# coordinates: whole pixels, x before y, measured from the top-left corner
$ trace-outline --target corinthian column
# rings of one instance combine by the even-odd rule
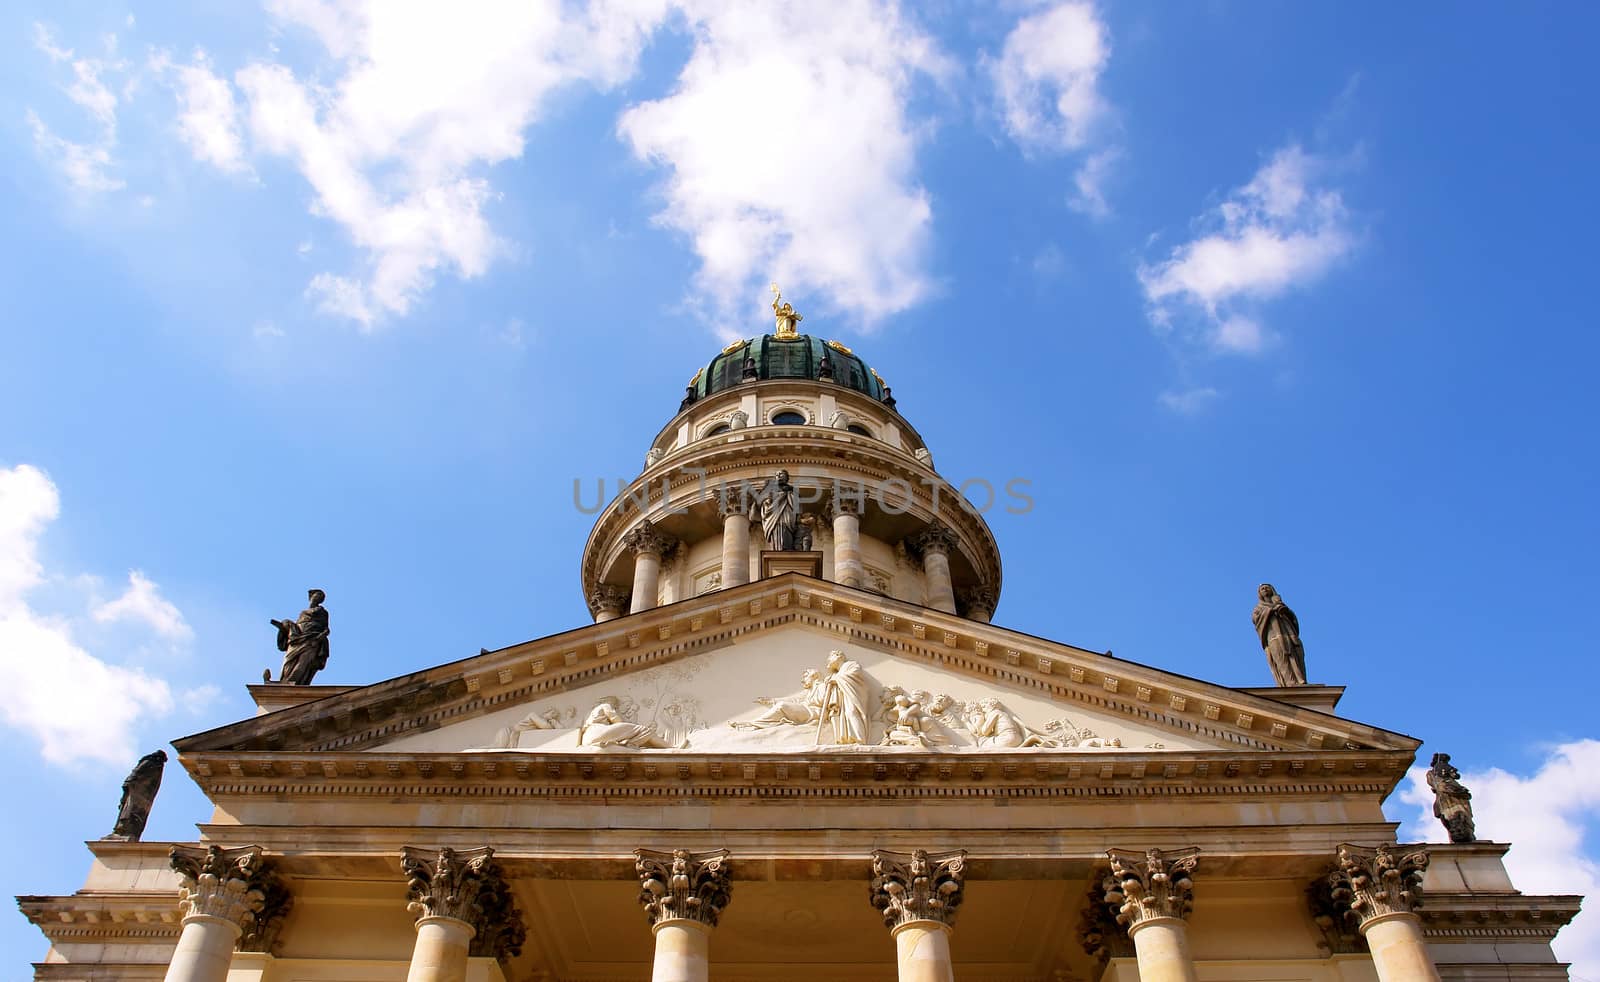
[[[180,903],[183,914],[182,931],[165,977],[166,982],[225,982],[235,948],[247,930],[255,935],[258,920],[277,920],[283,910],[266,911],[268,892],[274,893],[278,905],[287,905],[287,895],[271,876],[262,858],[262,847],[252,846],[227,849],[214,846],[174,846],[169,853],[171,866],[181,877]]]
[[[623,539],[624,546],[635,554],[635,569],[630,614],[654,608],[657,604],[662,556],[675,544],[675,540],[647,521],[629,532]]]
[[[416,915],[416,938],[406,982],[465,982],[470,956],[486,956],[501,959],[518,954],[526,934],[519,913],[493,858],[494,850],[488,846],[459,852],[447,847],[436,851],[407,847],[402,852],[402,868],[408,878],[408,911]]]
[[[628,601],[629,592],[626,587],[612,584],[600,583],[591,587],[586,598],[596,624],[618,618]]]
[[[873,878],[870,889],[871,904],[882,913],[896,945],[899,982],[953,982],[949,940],[957,909],[963,898],[965,850],[932,854],[920,849],[908,854],[875,849],[872,855]]]
[[[694,853],[679,848],[670,852],[636,849],[636,869],[641,881],[640,903],[645,907],[656,943],[651,982],[704,982],[708,979],[709,935],[732,895],[727,850]]]
[[[969,619],[986,623],[990,622],[997,602],[997,590],[989,583],[980,583],[966,588],[962,592],[963,616]]]
[[[723,518],[723,531],[721,585],[724,589],[750,582],[750,519],[742,493],[737,496],[724,487],[724,495],[719,502],[719,510]]]
[[[1165,852],[1156,848],[1141,852],[1112,849],[1107,854],[1112,870],[1105,889],[1105,901],[1133,942],[1141,982],[1196,982],[1196,973],[1187,945],[1185,917],[1192,908],[1193,886],[1192,875],[1196,868],[1199,850],[1194,847]]]
[[[912,545],[921,554],[926,586],[926,606],[953,614],[956,610],[948,556],[950,550],[955,547],[955,535],[943,527],[935,525],[912,537]]]
[[[859,588],[866,584],[860,548],[860,514],[862,502],[861,497],[836,492],[831,501],[834,559],[834,580],[840,584]]]
[[[1420,885],[1429,861],[1427,853],[1419,848],[1379,845],[1373,848],[1342,844],[1338,848],[1338,862],[1328,878],[1335,904],[1345,909],[1347,917],[1358,922],[1360,931],[1367,941],[1380,982],[1438,982],[1439,975],[1424,941],[1420,919],[1415,912],[1420,900]]]

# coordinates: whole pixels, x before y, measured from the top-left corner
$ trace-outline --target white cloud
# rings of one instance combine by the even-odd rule
[[[1193,387],[1188,389],[1162,392],[1157,399],[1165,408],[1182,415],[1193,415],[1202,411],[1212,404],[1221,394],[1213,387]]]
[[[1600,861],[1593,842],[1585,842],[1600,822],[1600,784],[1592,778],[1600,769],[1600,740],[1586,739],[1553,747],[1534,775],[1522,776],[1496,768],[1481,772],[1463,772],[1462,782],[1471,790],[1477,838],[1513,844],[1504,861],[1516,889],[1529,894],[1583,894],[1585,910],[1560,932],[1553,946],[1558,958],[1571,962],[1573,978],[1600,979],[1600,893]],[[1444,830],[1432,814],[1433,795],[1426,785],[1426,768],[1416,767],[1409,774],[1409,783],[1401,789],[1400,800],[1416,809],[1411,820],[1404,823],[1400,835],[1406,841],[1447,841]]]
[[[144,624],[163,637],[175,641],[186,641],[192,638],[193,632],[176,606],[160,595],[159,587],[137,569],[129,572],[128,589],[117,599],[96,605],[91,614],[97,622],[106,623],[129,620]]]
[[[44,473],[28,464],[0,470],[0,689],[7,697],[0,701],[0,720],[38,741],[45,759],[62,765],[86,759],[121,765],[134,757],[136,728],[147,719],[169,713],[176,705],[169,684],[137,667],[112,664],[89,653],[75,640],[72,620],[35,610],[26,597],[47,578],[38,556],[39,538],[59,514],[58,490]],[[179,612],[160,597],[155,585],[144,579],[147,589],[130,577],[130,594],[108,605],[116,609],[111,618],[152,615],[169,630],[188,629]],[[202,691],[184,697],[205,698]]]
[[[246,159],[241,127],[241,113],[231,84],[213,71],[209,57],[203,50],[197,50],[190,64],[173,63],[164,53],[152,58],[152,67],[158,74],[171,76],[171,84],[180,104],[178,126],[181,137],[196,158],[229,173],[247,173],[252,170]]]
[[[1006,38],[1000,57],[989,63],[1007,131],[1022,146],[1037,149],[1071,150],[1085,147],[1094,126],[1106,109],[1097,82],[1110,57],[1109,33],[1090,3],[1068,1],[1020,20]]]
[[[909,103],[919,78],[943,78],[951,69],[932,41],[890,0],[842,0],[828,5],[826,17],[807,5],[691,3],[683,7],[694,33],[695,47],[670,96],[631,107],[622,116],[618,130],[638,156],[669,168],[660,222],[687,235],[701,263],[695,280],[701,301],[723,318],[738,318],[744,333],[767,280],[777,278],[803,309],[809,295],[868,324],[910,307],[932,292],[925,262],[932,212],[928,194],[915,180],[916,150],[925,123],[913,118]]]
[[[1104,187],[1112,172],[1112,166],[1121,158],[1121,150],[1112,148],[1091,154],[1075,172],[1073,180],[1074,188],[1068,199],[1069,207],[1093,218],[1102,219],[1109,217],[1111,210],[1105,196]]]
[[[115,190],[125,187],[125,182],[110,173],[115,163],[112,152],[117,143],[117,117],[118,97],[103,77],[124,72],[127,64],[114,59],[117,41],[114,34],[105,39],[107,58],[78,57],[72,49],[61,47],[46,26],[34,23],[34,46],[53,63],[71,68],[72,78],[63,88],[69,100],[93,118],[98,135],[91,141],[79,142],[60,136],[30,107],[25,113],[38,153],[57,167],[72,186],[88,195]]]
[[[522,154],[524,133],[554,89],[571,82],[614,84],[630,74],[649,31],[666,15],[665,0],[599,0],[573,16],[557,1],[468,5],[337,4],[312,0],[277,0],[268,7],[287,27],[308,30],[337,63],[329,82],[301,78],[282,64],[259,62],[239,71],[235,80],[246,98],[249,130],[261,150],[290,159],[314,190],[314,212],[339,224],[367,257],[362,273],[324,271],[314,276],[306,292],[323,310],[373,328],[387,315],[404,315],[443,270],[467,279],[483,274],[500,248],[484,210],[495,195],[480,169]]]
[[[1311,285],[1354,248],[1355,240],[1340,192],[1314,183],[1327,169],[1326,163],[1292,144],[1276,153],[1245,186],[1237,189],[1199,222],[1211,231],[1174,248],[1166,260],[1139,268],[1139,275],[1154,323],[1166,328],[1184,308],[1203,314],[1210,343],[1223,351],[1259,352],[1268,336],[1258,320],[1236,309],[1270,299],[1291,289]]]

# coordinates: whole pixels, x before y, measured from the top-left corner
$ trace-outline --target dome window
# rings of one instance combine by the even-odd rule
[[[705,434],[705,438],[726,433],[731,431],[731,427],[725,422],[714,427]]]
[[[859,435],[869,437],[874,436],[867,428],[858,424],[850,424],[847,428],[848,432]]]
[[[773,425],[803,425],[807,422],[806,418],[802,413],[790,410],[776,413],[770,418]]]

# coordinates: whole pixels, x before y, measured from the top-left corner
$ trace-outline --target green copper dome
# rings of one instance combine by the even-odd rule
[[[718,355],[690,382],[681,409],[708,395],[734,388],[747,381],[775,379],[806,379],[833,383],[853,389],[893,407],[894,403],[888,388],[863,360],[841,344],[804,334],[789,336],[765,335],[731,345]]]

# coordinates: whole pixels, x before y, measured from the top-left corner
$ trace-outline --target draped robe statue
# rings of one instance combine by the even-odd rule
[[[819,717],[817,743],[822,744],[824,726],[831,722],[833,739],[829,743],[841,745],[866,744],[869,697],[869,682],[864,670],[858,662],[847,659],[841,650],[833,650],[830,654],[827,666],[829,674],[823,683],[822,711]]]
[[[329,653],[329,623],[328,612],[322,605],[327,595],[320,588],[308,591],[309,605],[296,620],[271,620],[272,625],[278,629],[277,646],[285,655],[278,682],[299,685],[309,685],[317,672],[326,666]]]
[[[579,731],[579,746],[604,747],[612,746],[633,749],[668,749],[669,745],[663,740],[653,724],[640,724],[627,721],[622,718],[613,700],[603,700],[590,711]]]
[[[793,551],[799,548],[800,517],[798,493],[790,482],[787,470],[780,470],[774,480],[767,482],[756,494],[750,510],[751,518],[759,518],[768,551]]]
[[[1446,829],[1452,843],[1470,843],[1475,841],[1475,824],[1472,812],[1471,793],[1459,780],[1459,771],[1450,764],[1450,755],[1442,753],[1435,753],[1425,779],[1435,795],[1433,812]]]
[[[1252,620],[1278,686],[1306,685],[1305,657],[1297,618],[1271,584],[1261,584],[1258,590],[1259,602],[1252,612]]]
[[[806,693],[801,700],[779,699],[760,697],[756,701],[770,708],[749,721],[734,721],[729,724],[733,729],[758,730],[787,725],[803,725],[815,722],[819,718],[824,690],[821,672],[814,669],[806,669],[802,675],[802,685]]]
[[[164,766],[168,758],[164,751],[158,750],[140,759],[123,783],[117,818],[112,833],[105,838],[139,842],[162,779]]]

